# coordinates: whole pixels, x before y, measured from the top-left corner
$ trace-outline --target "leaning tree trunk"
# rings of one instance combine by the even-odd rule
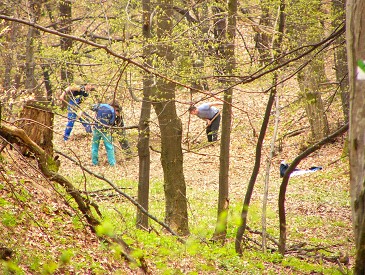
[[[242,244],[243,235],[246,229],[247,225],[248,211],[256,180],[260,169],[261,163],[261,159],[263,144],[266,133],[270,119],[272,107],[275,101],[276,96],[277,92],[276,86],[278,77],[278,72],[274,72],[273,86],[270,93],[263,120],[258,140],[256,146],[256,156],[253,170],[248,185],[241,213],[241,224],[238,228],[236,235],[235,244],[235,249],[238,254],[242,255],[242,249],[241,242]],[[273,42],[273,48],[272,59],[275,60],[279,56],[281,52],[281,48],[285,26],[286,19],[285,10],[286,5],[285,0],[280,0],[279,18],[278,31],[274,41]]]
[[[365,176],[365,105],[365,62],[365,30],[363,27],[365,24],[365,2],[362,0],[348,0],[346,17],[347,25],[346,35],[349,72],[350,96],[350,120],[349,141],[350,163],[350,188],[354,235],[355,235],[356,255],[354,274],[359,275],[365,274]]]
[[[157,90],[155,96],[156,100],[153,105],[158,118],[161,135],[161,160],[164,176],[164,187],[166,203],[165,214],[166,223],[175,231],[182,235],[189,235],[188,222],[188,218],[185,181],[183,171],[183,157],[181,144],[182,138],[182,123],[180,119],[177,115],[175,103],[175,84],[162,79],[157,80]],[[162,41],[171,35],[173,24],[173,4],[172,0],[159,0],[161,12],[158,14],[157,35],[161,42],[158,47],[158,54],[162,63],[165,63],[164,68],[171,68],[174,57],[172,45]]]

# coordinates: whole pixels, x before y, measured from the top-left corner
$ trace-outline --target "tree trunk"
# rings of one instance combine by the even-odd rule
[[[46,100],[50,102],[52,99],[53,91],[51,82],[49,70],[50,70],[49,66],[43,65],[42,64],[43,76],[44,82],[46,90]]]
[[[326,76],[324,54],[318,51],[307,55],[301,59],[303,63],[301,70],[297,75],[297,79],[303,100],[307,117],[311,128],[312,139],[315,141],[319,140],[329,134],[329,128],[325,108],[322,99],[322,93],[325,87],[323,83],[328,82]],[[294,16],[288,17],[288,26],[287,30],[288,40],[291,44],[293,48],[305,48],[316,43],[324,38],[324,21],[321,10],[324,9],[322,1],[312,0],[306,1],[290,1],[290,6]],[[303,9],[304,3],[311,7],[307,9]],[[306,20],[301,19],[306,17]],[[312,11],[318,11],[315,13]]]
[[[336,41],[334,47],[334,56],[336,76],[337,81],[339,85],[341,96],[342,107],[345,120],[346,124],[349,120],[349,93],[348,89],[349,83],[348,76],[347,57],[345,41],[345,35],[341,35]],[[332,0],[332,12],[336,19],[333,22],[333,27],[336,28],[345,22],[345,0]]]
[[[227,231],[227,217],[229,202],[229,171],[230,149],[230,141],[232,117],[232,103],[233,89],[229,88],[224,94],[224,101],[222,119],[221,141],[220,148],[219,185],[217,225],[214,234],[214,239],[225,240]],[[226,75],[232,75],[236,66],[235,53],[235,45],[236,27],[237,5],[237,0],[230,0],[228,3],[228,21],[226,35],[227,39],[225,43],[228,44],[224,47],[226,50],[224,54],[226,61]]]
[[[19,127],[23,129],[27,134],[31,140],[32,140],[45,151],[48,156],[53,156],[53,123],[54,115],[51,108],[39,101],[28,101],[24,107],[20,115],[22,119],[20,121]],[[29,155],[29,151],[27,147],[21,147],[21,150],[24,155]]]
[[[248,185],[241,213],[241,224],[238,228],[235,241],[235,249],[238,254],[242,255],[242,248],[241,246],[243,235],[247,226],[248,211],[253,191],[258,174],[260,169],[261,163],[262,148],[268,125],[269,124],[272,107],[275,101],[277,90],[278,72],[275,72],[273,79],[273,88],[271,89],[262,124],[260,132],[256,146],[256,156],[253,170]],[[272,54],[272,59],[275,60],[281,51],[281,47],[282,43],[286,20],[285,11],[285,0],[280,1],[279,17],[278,32],[273,43],[273,49],[275,50]]]
[[[33,27],[29,27],[26,45],[26,64],[25,62],[26,74],[25,87],[29,94],[33,92],[35,96],[34,100],[28,101],[20,114],[21,118],[20,126],[34,142],[38,144],[49,156],[53,156],[53,117],[54,119],[53,113],[46,104],[47,104],[47,100],[43,98],[42,90],[38,89],[35,73],[35,66],[34,55],[35,43],[39,35],[39,33]],[[41,12],[41,5],[39,2],[31,1],[29,3],[32,17],[32,21],[37,22]],[[21,147],[21,150],[24,155],[29,155],[29,151],[27,147]]]
[[[270,118],[272,107],[275,101],[276,93],[276,89],[273,89],[270,94],[266,108],[264,117],[259,136],[256,146],[256,156],[253,170],[248,184],[241,213],[241,219],[242,223],[239,227],[236,236],[235,244],[235,248],[237,253],[242,254],[241,242],[247,225],[248,210],[253,192],[255,184],[260,168],[261,164],[261,160],[262,150],[264,139]]]
[[[286,249],[286,221],[285,200],[286,192],[290,177],[290,173],[294,170],[301,161],[314,152],[320,149],[324,145],[330,142],[335,138],[345,133],[348,129],[348,124],[341,127],[336,131],[315,144],[307,149],[293,160],[288,168],[285,172],[282,182],[280,186],[278,205],[279,211],[279,226],[280,230],[279,245],[279,252],[284,256]]]
[[[321,91],[320,84],[324,82],[326,78],[324,68],[324,64],[323,60],[312,60],[298,75],[298,80],[300,89],[304,96],[306,113],[308,118],[311,129],[312,137],[315,141],[320,140],[329,134],[329,127],[325,110],[321,95]]]
[[[6,36],[7,40],[6,44],[7,44],[6,48],[7,48],[6,52],[4,52],[4,66],[5,66],[3,78],[3,87],[5,90],[9,90],[13,85],[12,84],[12,75],[11,73],[14,65],[14,61],[15,55],[14,57],[16,42],[19,32],[19,24],[15,22],[7,22],[5,23],[9,23],[10,27],[9,34]]]
[[[41,96],[40,90],[36,89],[37,83],[35,73],[35,67],[34,54],[35,44],[38,37],[38,33],[35,28],[29,27],[26,41],[25,68],[25,73],[26,77],[25,82],[25,86],[26,90],[30,93],[34,93],[36,98]],[[34,1],[29,1],[29,5],[31,20],[35,23],[37,23],[39,17],[41,12],[41,3]]]
[[[365,58],[365,31],[363,27],[365,24],[365,2],[362,0],[348,0],[347,7],[347,16],[346,14],[347,27],[346,34],[347,46],[350,92],[350,120],[349,141],[350,163],[350,188],[352,212],[356,251],[356,259],[355,263],[354,274],[359,275],[365,274],[365,188],[364,184],[365,180],[365,131],[365,92],[364,62]]]
[[[164,187],[166,203],[165,216],[166,223],[175,231],[182,235],[189,235],[188,223],[188,219],[185,181],[183,171],[183,157],[181,144],[182,138],[182,124],[176,112],[175,99],[175,83],[167,82],[163,79],[159,79],[157,82],[156,102],[152,103],[158,118],[161,135],[161,160],[164,176]],[[173,4],[172,0],[159,0],[161,12],[157,15],[157,35],[161,42],[158,47],[158,54],[162,62],[165,62],[165,67],[170,67],[174,58],[172,45],[162,43],[163,39],[171,33],[173,25]]]
[[[138,154],[139,156],[139,173],[138,196],[138,202],[147,212],[149,208],[149,189],[150,167],[150,158],[149,141],[150,133],[149,124],[151,109],[151,102],[150,98],[153,81],[153,75],[144,75],[143,82],[143,99],[139,124]],[[150,0],[143,0],[143,34],[146,42],[144,47],[145,65],[147,67],[152,67],[151,61],[149,57],[151,49],[148,47],[149,41],[148,41],[151,37],[151,29],[150,22],[151,18],[150,4]],[[139,210],[137,212],[137,227],[145,229],[148,228],[148,217]]]
[[[72,2],[69,0],[63,0],[65,1],[60,1],[59,7],[60,19],[60,27],[59,31],[66,34],[71,34],[72,28],[71,30],[72,22]],[[73,81],[73,71],[68,69],[70,68],[69,67],[67,63],[63,65],[61,71],[61,83],[66,86]],[[72,39],[63,37],[60,37],[60,42],[61,50],[66,52],[72,50]],[[65,61],[67,62],[67,58]]]
[[[254,38],[256,46],[255,47],[258,52],[260,56],[260,62],[263,64],[267,63],[270,59],[271,55],[271,36],[268,32],[267,29],[273,28],[272,23],[272,19],[268,8],[269,4],[267,1],[261,0],[260,3],[261,10],[261,14],[258,26],[262,26],[265,28],[258,28],[258,33],[257,31]]]

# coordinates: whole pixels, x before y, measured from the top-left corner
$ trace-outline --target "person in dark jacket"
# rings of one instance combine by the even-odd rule
[[[116,163],[114,147],[112,141],[111,127],[115,124],[116,114],[114,108],[108,104],[96,104],[92,106],[91,110],[96,113],[94,127],[93,131],[92,146],[92,165],[98,165],[99,161],[99,147],[101,139],[103,140],[107,155],[108,161],[111,166],[115,166]]]
[[[66,141],[68,140],[72,131],[75,122],[77,118],[77,112],[81,110],[79,106],[85,98],[89,96],[89,92],[95,90],[95,87],[91,84],[81,85],[71,86],[67,87],[60,97],[61,100],[65,102],[68,97],[68,112],[67,116],[68,120],[64,133],[63,139]],[[85,129],[87,133],[92,133],[91,125],[86,120],[79,116],[79,121],[81,122]]]
[[[212,142],[217,140],[218,136],[218,132],[220,124],[221,117],[219,109],[213,106],[223,105],[223,103],[221,102],[207,102],[209,103],[204,103],[198,106],[199,107],[194,106],[190,106],[188,110],[190,114],[195,115],[204,120],[207,122],[206,132],[207,136],[208,142]]]

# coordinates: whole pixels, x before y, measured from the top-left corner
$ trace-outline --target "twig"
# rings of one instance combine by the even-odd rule
[[[169,232],[178,238],[176,239],[182,243],[185,243],[185,241],[165,223],[159,220],[148,212],[135,200],[130,196],[127,194],[123,192],[114,184],[109,180],[104,177],[93,172],[86,168],[78,162],[72,158],[62,152],[55,150],[55,152],[61,155],[70,160],[76,164],[80,166],[80,168],[84,170],[88,173],[96,177],[97,178],[102,180],[106,182],[111,186],[112,186],[115,191],[120,194],[126,198],[133,204],[144,214],[166,229]]]

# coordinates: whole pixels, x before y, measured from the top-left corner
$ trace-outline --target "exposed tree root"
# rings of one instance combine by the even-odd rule
[[[77,204],[79,209],[87,221],[91,231],[95,233],[96,231],[96,227],[102,223],[92,214],[90,206],[91,205],[88,199],[83,197],[80,191],[73,186],[66,178],[56,172],[54,159],[49,157],[44,150],[33,141],[29,137],[24,130],[2,122],[0,126],[0,136],[5,139],[8,143],[26,146],[32,154],[37,162],[38,167],[45,177],[50,180],[56,182],[62,186],[70,196],[74,199]],[[129,254],[132,250],[120,237],[101,237],[100,239],[108,244],[117,243],[123,248],[121,254],[129,263],[136,263],[136,260]],[[149,273],[147,264],[143,258],[139,259],[141,270],[145,273]],[[95,204],[93,205],[99,214],[98,208]]]

